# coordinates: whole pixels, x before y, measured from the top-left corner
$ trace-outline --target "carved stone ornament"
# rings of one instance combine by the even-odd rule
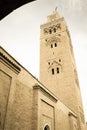
[[[53,38],[49,38],[44,41],[46,41],[46,45],[51,45],[49,44],[61,42],[61,39],[58,37],[51,37]]]
[[[50,65],[48,69],[49,69],[56,66],[57,67],[58,65],[60,69],[61,68],[61,64],[58,62],[54,60]]]
[[[48,34],[55,33],[57,31],[61,30],[61,24],[60,23],[55,25],[48,27],[50,28],[44,28],[44,34]]]

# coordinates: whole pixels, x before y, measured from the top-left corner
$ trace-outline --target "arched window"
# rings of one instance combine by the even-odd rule
[[[55,31],[53,32],[56,32],[56,28],[52,29]]]
[[[53,48],[53,44],[51,44],[51,48]]]
[[[59,73],[59,68],[57,66],[57,73]]]
[[[55,47],[57,47],[57,43],[55,43]]]
[[[47,124],[44,128],[44,130],[50,130],[49,126]]]
[[[48,65],[50,65],[50,62],[48,62]]]
[[[50,35],[52,32],[51,28],[49,31]]]
[[[54,75],[54,68],[52,68],[52,75]]]

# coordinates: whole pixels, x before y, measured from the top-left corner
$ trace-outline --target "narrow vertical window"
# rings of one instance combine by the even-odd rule
[[[55,43],[55,47],[57,47],[57,43]]]
[[[57,73],[59,73],[59,68],[57,66]]]
[[[52,68],[52,75],[54,75],[54,68]]]
[[[53,44],[51,44],[51,48],[53,48]]]
[[[48,62],[48,65],[50,65],[50,62]]]
[[[52,32],[51,28],[49,31],[50,35]]]
[[[54,28],[54,32],[56,32],[56,28]]]

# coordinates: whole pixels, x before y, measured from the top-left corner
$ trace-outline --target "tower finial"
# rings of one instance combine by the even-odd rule
[[[58,7],[56,5],[55,10],[56,13],[58,8]]]

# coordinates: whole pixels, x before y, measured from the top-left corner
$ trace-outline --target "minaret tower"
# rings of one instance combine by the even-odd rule
[[[47,17],[47,23],[44,24],[40,26],[41,31],[40,42],[40,81],[53,93],[68,107],[74,112],[77,114],[80,119],[80,123],[84,123],[84,116],[82,103],[81,98],[80,89],[78,79],[75,62],[73,52],[73,50],[69,33],[66,23],[63,17],[60,16],[57,11],[56,11]]]

